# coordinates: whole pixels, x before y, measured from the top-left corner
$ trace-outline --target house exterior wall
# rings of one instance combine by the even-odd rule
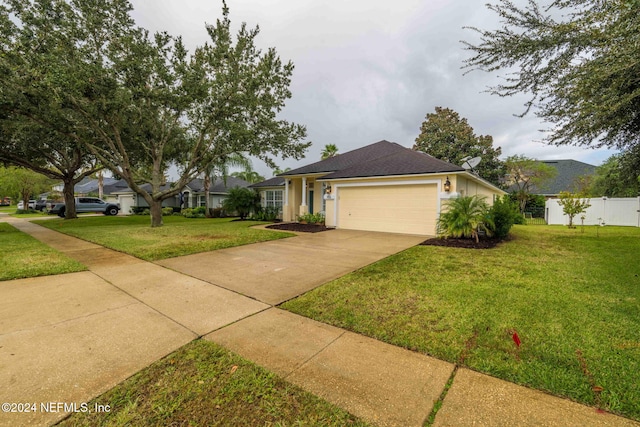
[[[456,175],[454,180],[452,180],[452,192],[456,192],[463,196],[472,196],[477,195],[486,197],[486,202],[491,205],[493,204],[494,198],[497,194],[494,190],[479,183],[461,176]]]

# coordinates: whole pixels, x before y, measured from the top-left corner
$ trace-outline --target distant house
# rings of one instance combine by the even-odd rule
[[[79,197],[86,196],[90,194],[98,194],[99,190],[99,180],[95,178],[85,177],[74,186],[74,194]],[[108,177],[103,177],[103,189],[105,196],[111,193],[106,189],[127,188],[126,181]],[[52,190],[57,192],[62,193],[64,189],[64,183],[59,183],[52,187]],[[122,186],[124,182],[124,188]]]
[[[557,169],[557,175],[539,188],[534,188],[532,193],[542,195],[548,198],[552,198],[557,197],[559,193],[564,191],[575,192],[578,181],[580,177],[595,175],[596,166],[570,159],[568,160],[544,160],[540,162]]]
[[[206,200],[203,179],[194,179],[186,185],[182,192],[174,196],[163,201],[162,207],[180,207],[182,202],[182,207],[187,208],[192,208],[200,206],[205,206]],[[228,177],[224,181],[221,177],[210,183],[209,196],[210,207],[214,208],[221,207],[224,200],[227,197],[229,189],[237,187],[249,187],[249,183],[241,179],[233,177]],[[132,207],[147,207],[149,206],[142,196],[136,193],[128,186],[111,192],[106,197],[109,202],[115,197],[120,204],[121,210],[124,214],[129,214]],[[145,184],[141,187],[148,191],[150,188],[150,184]],[[161,189],[167,189],[170,184],[165,184]]]

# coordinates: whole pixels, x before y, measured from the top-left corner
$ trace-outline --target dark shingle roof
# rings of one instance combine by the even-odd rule
[[[237,187],[248,187],[250,184],[246,181],[236,177],[228,176],[225,180],[218,178],[210,184],[209,193],[226,193],[229,189]],[[197,178],[188,183],[189,188],[195,192],[204,192],[204,179]]]
[[[581,176],[590,175],[595,174],[596,166],[573,160],[546,160],[541,162],[557,169],[558,172],[555,178],[539,188],[532,191],[534,194],[549,195],[556,195],[563,191],[575,191],[576,180]]]
[[[412,150],[395,143],[383,140],[376,143],[329,158],[279,175],[281,177],[295,175],[331,172],[322,179],[332,179],[341,178],[419,174],[464,171],[462,167],[445,162],[423,153]]]
[[[116,192],[122,191],[128,188],[128,186],[127,182],[123,179],[114,182],[110,184],[105,184],[103,188],[104,194],[110,194]]]
[[[209,191],[211,193],[227,193],[229,189],[237,187],[248,187],[249,183],[248,182],[238,178],[230,176],[226,178],[226,182],[221,178],[217,178],[215,181],[211,183]],[[197,178],[187,184],[190,189],[195,193],[204,192],[203,183],[203,179]],[[113,191],[122,192],[135,192],[130,188],[126,186],[123,188],[119,188]],[[167,183],[162,185],[159,190],[163,191],[169,189],[171,184]],[[149,191],[151,190],[151,186],[149,183],[141,185],[144,190]]]
[[[285,184],[285,178],[281,177],[274,177],[264,181],[250,185],[249,184],[249,188],[253,188],[272,187],[284,186]]]

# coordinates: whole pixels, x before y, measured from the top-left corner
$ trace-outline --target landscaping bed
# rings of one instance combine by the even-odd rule
[[[436,246],[457,248],[476,249],[489,249],[494,248],[504,240],[502,239],[488,238],[480,238],[478,243],[473,239],[443,238],[430,238],[419,244],[425,246]]]

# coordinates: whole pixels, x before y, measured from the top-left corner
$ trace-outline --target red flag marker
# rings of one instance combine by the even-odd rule
[[[519,348],[521,344],[521,341],[516,331],[513,332],[512,338],[517,347]]]

